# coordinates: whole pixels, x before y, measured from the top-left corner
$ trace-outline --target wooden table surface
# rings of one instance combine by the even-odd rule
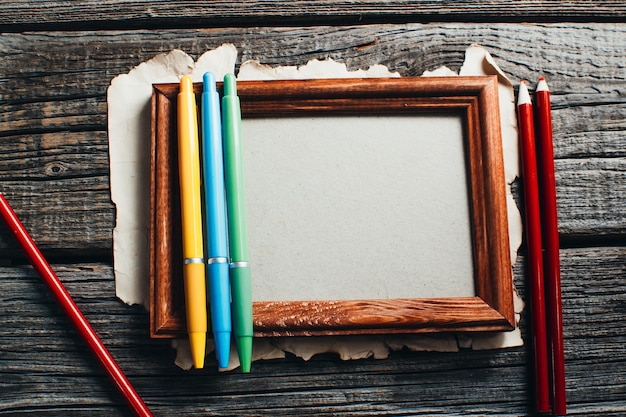
[[[112,78],[157,55],[178,48],[195,57],[228,41],[239,49],[238,64],[251,58],[270,65],[301,65],[314,58],[332,58],[354,69],[381,63],[404,76],[417,75],[445,64],[458,72],[468,46],[477,43],[487,48],[514,83],[546,76],[552,91],[561,259],[568,403],[570,415],[626,415],[626,337],[623,330],[626,302],[626,3],[574,1],[552,6],[544,2],[394,1],[294,2],[120,2],[109,0],[75,2],[19,0],[0,3],[0,192],[4,193],[90,322],[155,415],[286,416],[533,415],[532,355],[529,346],[492,351],[462,350],[456,353],[400,351],[383,360],[341,361],[335,354],[323,354],[307,362],[295,357],[255,363],[252,374],[218,373],[211,358],[202,372],[185,372],[173,365],[174,353],[169,341],[149,339],[147,311],[140,307],[129,307],[115,297],[112,252],[115,209],[110,199],[108,156],[106,90]],[[93,416],[130,416],[130,411],[30,266],[5,226],[0,224],[0,415]],[[523,298],[526,294],[523,246],[515,270],[515,283]],[[527,309],[520,325],[527,341],[529,336]],[[522,198],[519,185],[513,186],[518,200]]]

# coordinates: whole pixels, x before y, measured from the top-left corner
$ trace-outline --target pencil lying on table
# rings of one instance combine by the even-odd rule
[[[549,378],[545,313],[544,285],[539,197],[532,102],[526,85],[523,80],[520,85],[518,96],[518,111],[523,187],[525,210],[526,239],[528,249],[527,266],[529,277],[530,309],[534,356],[534,365],[536,398],[536,411],[541,413],[550,411],[549,396]]]
[[[557,215],[556,184],[555,178],[550,97],[548,86],[544,78],[540,78],[536,91],[535,100],[537,127],[537,144],[540,179],[542,222],[542,235],[544,243],[544,266],[549,347],[551,359],[552,393],[552,411],[554,415],[566,415],[565,375],[563,338],[559,246]]]
[[[34,268],[39,274],[74,325],[78,332],[105,370],[117,388],[122,394],[137,416],[144,417],[152,416],[150,411],[135,390],[86,319],[44,257],[14,212],[2,193],[0,193],[0,214],[4,219],[9,228],[25,252]]]

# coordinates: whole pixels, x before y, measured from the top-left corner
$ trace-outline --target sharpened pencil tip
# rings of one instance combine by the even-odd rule
[[[537,91],[549,91],[549,89],[547,83],[543,77],[542,76],[539,80],[536,90]]]
[[[518,100],[517,104],[518,106],[524,104],[532,104],[528,90],[525,80],[522,80],[520,84],[518,95]]]

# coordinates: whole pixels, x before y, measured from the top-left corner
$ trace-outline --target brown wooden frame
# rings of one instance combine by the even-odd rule
[[[497,83],[496,76],[481,77],[434,77],[365,79],[267,81],[244,81],[237,83],[243,118],[333,114],[365,115],[370,114],[452,113],[460,115],[464,120],[465,152],[467,160],[473,246],[475,296],[448,298],[253,302],[255,336],[266,336],[407,333],[455,331],[485,331],[508,330],[514,328],[512,281]],[[152,107],[150,247],[151,335],[155,337],[175,337],[185,335],[184,299],[181,275],[182,266],[177,175],[176,138],[176,98],[179,84],[159,84],[153,86]],[[194,86],[196,94],[201,93],[201,84]]]

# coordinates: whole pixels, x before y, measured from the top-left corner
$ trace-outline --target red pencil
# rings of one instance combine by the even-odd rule
[[[531,324],[534,354],[534,365],[537,412],[550,412],[549,389],[549,377],[547,348],[543,273],[540,209],[535,144],[533,114],[532,105],[526,84],[523,80],[520,85],[518,97],[518,112],[523,185],[525,206],[525,215],[526,237],[528,252],[528,263]]]
[[[537,135],[540,182],[543,235],[544,247],[544,265],[546,293],[546,306],[548,322],[548,335],[551,358],[552,380],[552,411],[554,415],[566,415],[566,399],[562,315],[559,248],[559,239],[557,223],[557,207],[553,147],[550,94],[545,78],[540,78],[536,91],[536,116],[538,131]]]
[[[0,214],[26,253],[32,264],[72,322],[88,346],[104,368],[116,387],[123,395],[137,416],[144,417],[152,417],[151,413],[101,341],[52,269],[43,256],[2,193],[0,193]]]

